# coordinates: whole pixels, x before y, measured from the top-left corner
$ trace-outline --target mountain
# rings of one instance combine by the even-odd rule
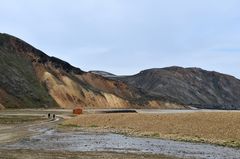
[[[193,68],[171,67],[165,68],[144,70],[137,74],[132,76],[117,77],[116,79],[122,81],[126,82],[127,84],[137,88],[139,88],[151,95],[164,97],[168,99],[173,99],[178,103],[189,105],[200,108],[205,108],[228,109],[240,109],[240,80],[232,76],[227,75],[211,71],[207,71],[199,68]]]
[[[115,77],[117,76],[113,74],[105,71],[99,71],[95,70],[93,71],[88,71],[91,73],[103,76],[103,77],[107,77],[107,78],[111,77]]]
[[[146,92],[125,83],[125,82],[104,77],[96,73],[86,72],[78,68],[71,66],[70,64],[55,57],[51,57],[20,39],[7,34],[0,34],[0,104],[2,108],[49,108],[53,107],[72,108],[76,106],[102,108],[184,108],[184,106],[175,102],[173,100],[158,96],[151,95]]]
[[[174,67],[160,68],[145,70],[133,76],[119,76],[103,71],[94,71],[86,72],[73,66],[66,62],[55,57],[51,57],[20,39],[7,34],[0,34],[0,109],[9,108],[49,108],[53,107],[70,108],[77,106],[96,108],[165,108],[176,109],[189,108],[191,106],[199,108],[222,109],[240,109],[240,80],[232,76],[227,75],[211,71],[207,71],[199,68],[190,68]]]

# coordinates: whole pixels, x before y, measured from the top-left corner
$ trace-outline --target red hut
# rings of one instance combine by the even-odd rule
[[[82,114],[83,113],[83,109],[79,107],[77,107],[73,109],[73,114],[78,115]]]

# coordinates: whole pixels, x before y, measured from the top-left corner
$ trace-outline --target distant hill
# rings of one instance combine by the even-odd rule
[[[108,72],[103,71],[99,71],[95,70],[94,71],[90,71],[88,72],[92,73],[103,76],[104,77],[115,77],[117,76],[113,74]]]
[[[52,107],[71,108],[76,106],[100,108],[184,108],[182,105],[167,99],[150,95],[138,88],[132,87],[124,82],[107,78],[96,73],[85,72],[78,68],[71,66],[70,64],[55,57],[50,57],[41,51],[28,44],[20,39],[7,34],[0,34],[0,103],[1,107],[10,108],[48,108]]]
[[[151,95],[163,97],[169,99],[174,99],[176,102],[194,106],[200,108],[228,109],[240,109],[240,80],[232,76],[210,71],[208,71],[198,68],[166,67],[168,68],[160,68],[145,70],[135,75],[131,76],[117,77],[116,79],[126,82],[127,84],[137,88],[140,88],[144,91]]]

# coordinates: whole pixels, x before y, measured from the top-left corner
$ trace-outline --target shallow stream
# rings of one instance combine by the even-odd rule
[[[59,132],[54,129],[50,128],[43,129],[39,128],[30,131],[35,131],[39,134],[30,137],[24,138],[15,143],[7,145],[4,145],[4,148],[11,149],[24,149],[41,150],[45,150],[52,151],[50,150],[70,151],[74,152],[87,151],[98,151],[125,152],[142,153],[161,154],[183,158],[215,159],[240,159],[240,149],[229,148],[218,146],[211,145],[207,144],[199,144],[193,143],[172,141],[168,140],[154,139],[145,138],[129,137],[117,134],[109,133],[82,132]]]

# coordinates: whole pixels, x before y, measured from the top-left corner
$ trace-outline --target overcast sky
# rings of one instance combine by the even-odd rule
[[[118,74],[134,74],[144,69],[153,68],[165,67],[174,65],[186,67],[200,67],[204,69],[217,71],[233,75],[240,78],[240,0],[40,0],[36,1],[32,0],[0,0],[0,32],[11,34],[22,39],[48,54],[62,59],[86,71],[93,70],[102,70]]]

